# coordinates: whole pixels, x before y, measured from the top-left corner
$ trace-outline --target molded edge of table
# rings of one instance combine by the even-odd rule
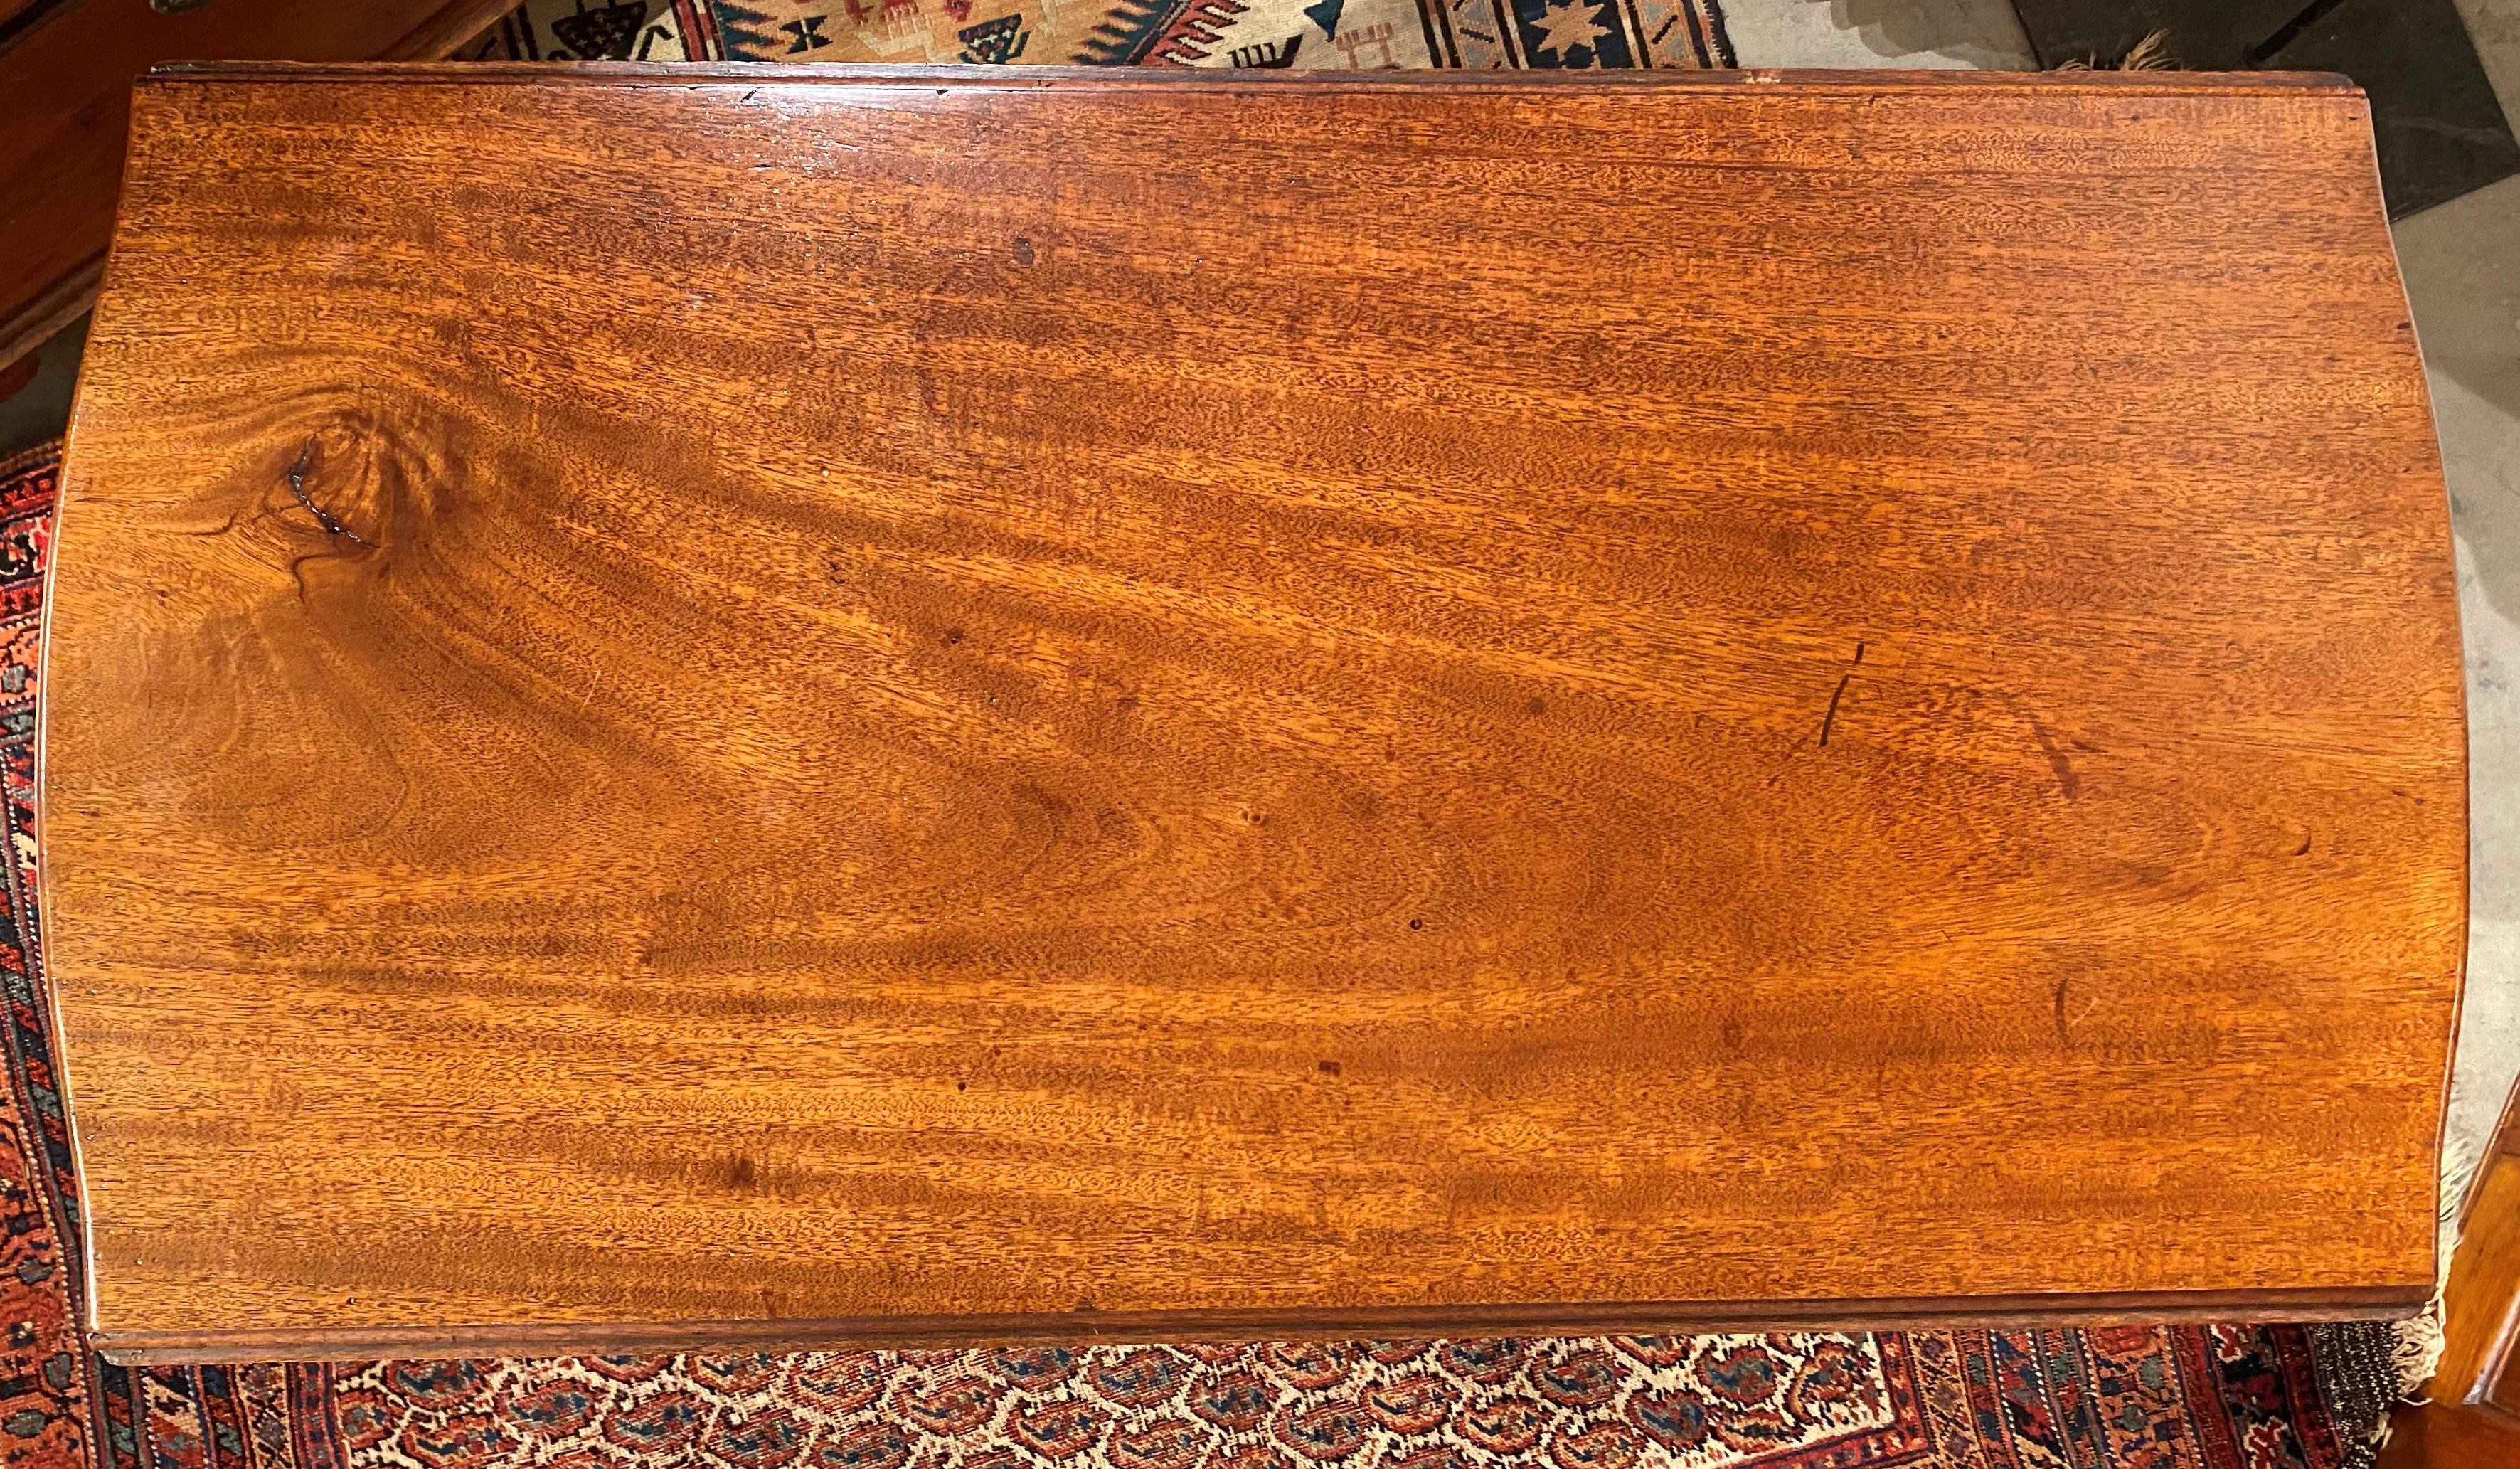
[[[162,62],[138,79],[138,85],[171,81],[237,80],[365,83],[386,80],[439,84],[587,83],[674,86],[758,84],[867,85],[933,84],[964,89],[1029,90],[1047,87],[1233,92],[1250,89],[1512,91],[1546,89],[1725,91],[1782,85],[1806,91],[1870,91],[1884,88],[2016,91],[2090,90],[2167,95],[2323,92],[2361,96],[2363,90],[2339,72],[2240,72],[1909,70],[1882,69],[1752,69],[1687,70],[1529,70],[1507,73],[1472,70],[1258,71],[1084,66],[994,67],[783,63],[491,62]]]
[[[2419,1310],[2432,1295],[2428,1283],[2398,1287],[2339,1288],[2277,1292],[2178,1292],[1802,1302],[1746,1302],[1223,1311],[1139,1312],[695,1322],[510,1324],[453,1327],[261,1329],[195,1333],[94,1332],[95,1347],[119,1365],[169,1365],[272,1360],[348,1360],[698,1351],[955,1348],[1021,1343],[1101,1344],[1489,1335],[1651,1335],[1757,1331],[1852,1331],[2216,1322],[2271,1313],[2289,1321],[2393,1320]]]

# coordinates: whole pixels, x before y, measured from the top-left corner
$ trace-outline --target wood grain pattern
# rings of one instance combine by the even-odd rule
[[[43,0],[41,7],[0,0],[0,98],[5,98],[8,126],[0,129],[0,367],[30,352],[90,307],[112,226],[134,79],[155,63],[187,58],[321,61],[445,57],[513,7],[513,0],[229,0],[179,15],[158,15],[146,0]]]
[[[2498,1380],[2507,1376],[2511,1338],[2520,1325],[2520,1135],[2506,1111],[2494,1154],[2481,1167],[2463,1214],[2458,1243],[2445,1286],[2445,1350],[2425,1396],[2453,1404],[2496,1396]]]
[[[2410,1403],[2398,1404],[2391,1416],[2392,1434],[2378,1460],[2381,1469],[2499,1469],[2520,1465],[2520,1373],[2515,1373],[2513,1336],[2520,1327],[2520,1126],[2514,1126],[2520,1094],[2506,1101],[2492,1153],[2483,1163],[2462,1203],[2459,1237],[2443,1292],[2444,1351],[2433,1375]]]
[[[2520,1421],[2496,1409],[2429,1407],[2418,1410],[2401,1408],[2392,1419],[2393,1435],[2377,1455],[2378,1469],[2520,1469]]]
[[[675,1341],[1664,1324],[1878,1315],[2382,1310],[2429,1293],[2436,1141],[2465,926],[2462,696],[2445,494],[2358,94],[2318,79],[1344,78],[383,69],[172,74],[142,88],[129,184],[68,453],[46,701],[45,891],[105,1342],[127,1352],[353,1354],[398,1343]]]

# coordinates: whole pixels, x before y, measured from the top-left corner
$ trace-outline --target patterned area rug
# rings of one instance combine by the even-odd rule
[[[1710,68],[1735,65],[1716,0],[757,0],[758,10],[728,0],[631,0],[613,5],[577,0],[530,0],[475,45],[474,59],[1018,64],[1162,65],[1308,69],[1557,68]]]
[[[730,1469],[2324,1469],[2362,1464],[2395,1384],[2388,1326],[2236,1326],[1005,1350],[121,1369],[85,1345],[72,1161],[54,1077],[36,917],[33,758],[42,601],[59,462],[57,444],[0,463],[0,985],[5,993],[8,1098],[0,1125],[0,1460],[12,1465],[170,1469],[701,1465]]]

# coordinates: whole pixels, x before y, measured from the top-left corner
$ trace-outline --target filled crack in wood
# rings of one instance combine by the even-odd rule
[[[315,444],[310,440],[288,473],[287,482],[297,503],[308,512],[328,534],[345,537],[357,545],[368,546],[373,545],[352,530],[334,514],[316,503],[307,489],[305,482]]]
[[[1860,666],[1863,661],[1866,644],[1860,640],[1857,644],[1849,672],[1841,676],[1832,694],[1820,730],[1818,743],[1822,749],[1827,746],[1841,700],[1853,675],[1853,666]]]

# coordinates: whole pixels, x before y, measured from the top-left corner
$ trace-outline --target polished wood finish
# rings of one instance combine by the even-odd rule
[[[2392,1433],[2379,1461],[2384,1469],[2520,1469],[2520,1354],[2513,1351],[2520,1334],[2520,1127],[2515,1127],[2516,1094],[2500,1122],[2493,1152],[2481,1166],[2463,1203],[2458,1242],[2443,1293],[2444,1354],[2417,1402],[2399,1406],[2392,1415]]]
[[[2509,1357],[2512,1334],[2520,1324],[2520,1157],[2499,1149],[2481,1172],[2445,1290],[2445,1354],[2436,1371],[2432,1395],[2461,1401],[2492,1395]]]
[[[516,0],[225,0],[179,15],[160,15],[145,0],[0,0],[0,99],[5,99],[7,126],[0,128],[0,367],[31,352],[91,306],[112,228],[127,135],[129,96],[135,79],[154,64],[183,59],[351,61],[379,58],[428,59],[448,56],[510,9]]]
[[[2435,1149],[2464,932],[2461,679],[2445,494],[2357,93],[2318,78],[1273,77],[498,69],[179,73],[144,86],[124,211],[70,444],[56,571],[44,760],[48,920],[107,1347],[201,1356],[713,1343],[1675,1327],[1712,1323],[2385,1311],[2430,1291]]]
[[[1660,1334],[1678,1329],[1699,1332],[1808,1331],[2052,1327],[2065,1320],[2092,1325],[2228,1321],[2267,1303],[2249,1292],[2083,1293],[2067,1299],[2041,1295],[1784,1301],[1532,1304],[1469,1303],[1425,1307],[1037,1312],[1015,1314],[822,1318],[769,1317],[747,1320],[216,1328],[166,1336],[107,1333],[104,1354],[120,1364],[174,1364],[292,1359],[431,1359],[462,1356],[545,1356],[600,1347],[617,1353],[701,1352],[727,1354],[812,1347],[948,1347],[980,1344],[1100,1344],[1223,1342],[1337,1336],[1386,1340],[1447,1335]],[[2281,1308],[2306,1319],[2350,1319],[2408,1313],[2403,1289],[2304,1290],[2284,1295]]]
[[[2520,1420],[2497,1410],[2435,1404],[2420,1408],[2400,1408],[2392,1419],[2392,1435],[2378,1456],[2379,1469],[2520,1469]]]

